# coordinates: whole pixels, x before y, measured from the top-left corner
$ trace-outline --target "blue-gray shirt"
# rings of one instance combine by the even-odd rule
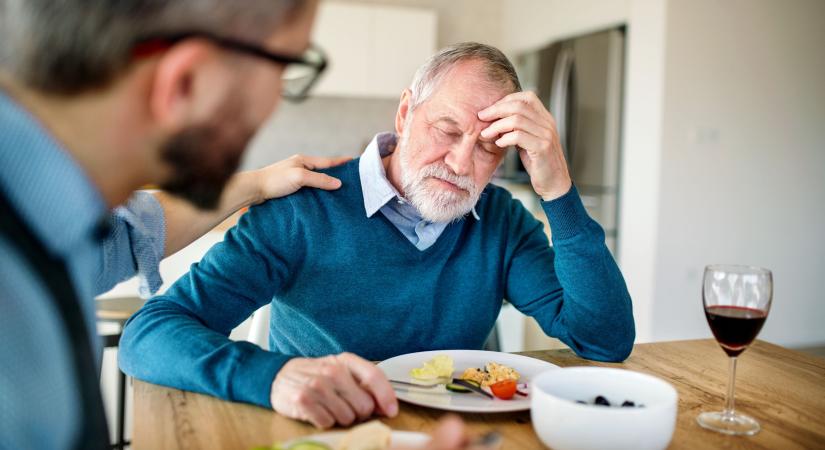
[[[118,208],[111,214],[98,190],[91,182],[77,161],[55,141],[36,119],[0,90],[0,187],[35,235],[50,252],[64,260],[82,305],[90,335],[96,336],[94,295],[133,275],[139,270],[143,271],[144,290],[155,289],[161,284],[156,267],[163,253],[164,227],[162,209],[150,194],[143,193],[131,201],[128,208]],[[10,243],[0,235],[0,384],[0,449],[59,449],[68,447],[77,433],[81,414],[67,341],[47,290]],[[102,222],[108,222],[109,236],[104,242],[99,239]],[[92,342],[100,355],[99,341]]]
[[[387,178],[385,169],[382,162],[382,158],[392,153],[397,145],[397,137],[394,133],[385,132],[376,135],[363,153],[359,161],[359,172],[363,195],[364,204],[367,217],[371,217],[379,211],[419,250],[423,251],[432,246],[447,226],[448,222],[430,222],[423,219],[417,209],[404,199]],[[475,219],[479,221],[479,217],[474,207],[472,213]]]

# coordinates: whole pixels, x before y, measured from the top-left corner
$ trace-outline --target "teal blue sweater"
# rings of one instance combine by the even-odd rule
[[[604,244],[603,230],[586,214],[575,188],[559,199],[542,204],[554,231],[551,248],[539,222],[503,188],[489,185],[476,206],[480,221],[470,216],[449,225],[433,246],[420,252],[381,214],[366,218],[356,160],[327,172],[343,181],[343,188],[330,192],[310,189],[251,208],[220,244],[214,247],[164,295],[151,299],[127,324],[120,345],[120,365],[127,374],[147,381],[270,407],[269,390],[273,378],[284,363],[294,356],[318,356],[348,351],[373,361],[420,350],[481,348],[493,327],[504,298],[537,321],[548,335],[559,338],[584,358],[613,361],[623,360],[630,353],[635,335],[630,298],[620,271]],[[255,310],[271,302],[270,353],[250,343],[229,341],[228,333]]]

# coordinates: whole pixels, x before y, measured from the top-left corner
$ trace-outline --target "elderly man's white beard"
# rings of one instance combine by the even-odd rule
[[[477,202],[482,191],[473,181],[471,177],[465,176],[459,176],[452,172],[447,165],[441,162],[433,163],[423,167],[417,173],[410,169],[410,150],[408,146],[409,136],[409,127],[407,127],[398,143],[398,151],[401,182],[405,197],[419,212],[424,219],[431,222],[448,222],[459,219],[469,213]],[[461,193],[435,187],[429,178],[437,178],[453,184],[467,192]]]

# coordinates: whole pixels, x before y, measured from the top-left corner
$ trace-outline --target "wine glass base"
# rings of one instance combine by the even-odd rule
[[[754,435],[759,432],[761,428],[758,422],[754,419],[748,416],[734,412],[729,413],[723,412],[705,412],[700,414],[696,419],[699,425],[707,429],[726,434],[733,435]]]

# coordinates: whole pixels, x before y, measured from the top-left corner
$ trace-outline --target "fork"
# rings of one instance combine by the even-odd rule
[[[430,388],[434,388],[438,386],[448,384],[450,380],[443,378],[437,378],[431,383],[416,383],[403,381],[399,380],[389,379],[388,382],[402,385],[428,389]]]
[[[479,387],[467,382],[468,381],[460,379],[438,378],[431,383],[422,383],[422,384],[403,381],[390,379],[389,382],[407,386],[427,389],[436,387],[440,385],[450,384],[450,383],[459,385],[493,400],[493,396]]]

